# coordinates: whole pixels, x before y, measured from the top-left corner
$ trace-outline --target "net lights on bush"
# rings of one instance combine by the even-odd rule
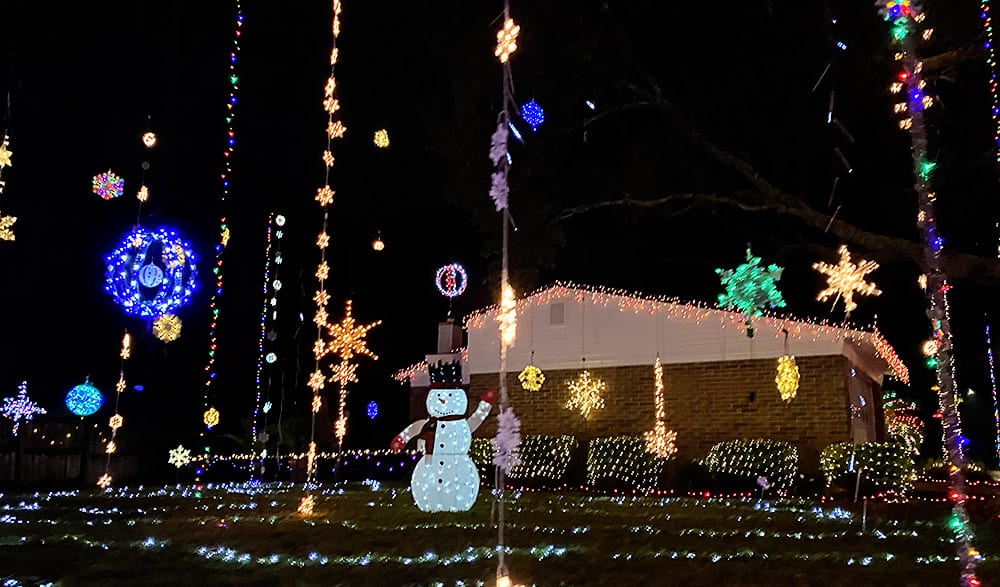
[[[605,408],[605,401],[603,395],[606,391],[607,385],[604,381],[592,375],[587,369],[579,374],[577,378],[566,382],[570,392],[570,396],[564,406],[569,411],[578,411],[584,419],[588,420],[593,411]]]
[[[664,464],[666,460],[648,452],[646,441],[642,437],[628,436],[619,436],[593,439],[589,444],[587,458],[587,473],[588,483],[593,486],[605,483],[617,484],[622,483],[641,491],[649,491],[655,489]]]
[[[827,287],[817,295],[817,301],[825,301],[835,294],[833,305],[842,299],[845,307],[845,315],[849,315],[857,306],[853,299],[854,294],[877,296],[882,293],[873,282],[867,282],[863,279],[867,274],[879,268],[879,264],[873,261],[861,259],[857,264],[851,262],[851,255],[846,245],[841,245],[838,250],[840,261],[835,265],[823,262],[814,263],[812,268],[820,273],[827,276]]]
[[[173,312],[188,303],[197,286],[196,256],[189,243],[180,238],[177,232],[166,228],[160,228],[153,230],[137,227],[124,237],[116,250],[106,256],[105,289],[126,314],[150,318],[154,318]]]
[[[722,286],[727,290],[718,296],[719,308],[734,308],[746,317],[747,335],[753,337],[752,319],[763,315],[765,308],[773,309],[786,306],[785,302],[776,284],[784,269],[774,264],[765,267],[761,265],[761,258],[753,256],[749,247],[746,251],[746,262],[733,269],[724,270],[718,267],[715,271],[720,277]]]
[[[22,381],[18,386],[18,391],[17,396],[4,398],[2,407],[0,407],[0,415],[1,415],[12,422],[12,432],[15,437],[18,433],[19,425],[23,422],[31,421],[36,414],[47,414],[46,410],[40,407],[27,396],[27,381]]]
[[[769,483],[783,493],[790,489],[797,471],[798,463],[798,452],[794,446],[786,442],[767,439],[745,439],[717,443],[711,448],[702,462],[710,472],[734,475],[751,481],[764,476]]]
[[[900,128],[909,130],[915,187],[918,203],[917,226],[921,230],[924,250],[926,289],[929,305],[928,315],[939,343],[936,369],[938,381],[937,390],[947,457],[954,465],[949,474],[950,495],[954,496],[952,510],[956,551],[960,562],[960,580],[965,587],[981,583],[975,574],[978,557],[971,543],[972,537],[967,509],[964,468],[966,464],[960,418],[957,408],[950,319],[948,315],[948,284],[942,254],[944,241],[936,225],[935,196],[930,183],[937,164],[930,158],[929,135],[924,111],[933,104],[922,72],[923,63],[916,54],[920,38],[928,39],[930,28],[917,35],[925,16],[921,5],[905,0],[878,0],[879,13],[890,25],[891,42],[895,45],[897,70],[896,79],[906,107],[899,122]]]
[[[96,413],[103,403],[103,396],[99,390],[91,384],[88,376],[84,383],[73,387],[67,394],[65,399],[65,403],[68,409],[74,414],[80,416],[88,416]]]
[[[828,486],[833,485],[839,480],[845,489],[854,489],[859,474],[874,485],[877,490],[904,495],[912,489],[916,471],[912,452],[905,444],[896,442],[880,443],[852,443],[848,442],[829,445],[821,452],[820,465]]]
[[[522,369],[518,376],[518,379],[523,389],[527,391],[539,391],[542,387],[545,381],[545,376],[541,369],[531,363]]]
[[[124,191],[124,180],[109,169],[107,172],[102,173],[95,175],[92,179],[92,192],[106,201],[120,197]]]
[[[644,432],[644,436],[646,443],[646,450],[660,458],[669,458],[677,452],[676,441],[676,433],[666,428],[666,417],[663,376],[663,368],[658,354],[654,364],[654,409],[655,414],[654,429]]]

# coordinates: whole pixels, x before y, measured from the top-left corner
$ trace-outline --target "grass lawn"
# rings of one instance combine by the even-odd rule
[[[0,496],[0,585],[56,584],[61,585],[324,585],[494,585],[496,534],[489,495],[482,493],[473,511],[457,514],[425,514],[416,509],[404,484],[374,486],[355,484],[318,490],[315,515],[307,519],[295,513],[302,487],[276,483],[252,489],[239,485],[207,488],[199,499],[189,486],[116,490],[105,494],[88,491]],[[870,505],[864,532],[859,505],[842,506],[804,501],[628,497],[562,492],[508,493],[508,566],[515,583],[544,586],[607,585],[851,585],[934,586],[957,585],[957,562],[944,525],[946,505],[923,502]],[[979,569],[985,585],[999,585],[997,524],[980,529],[975,544],[986,557]]]

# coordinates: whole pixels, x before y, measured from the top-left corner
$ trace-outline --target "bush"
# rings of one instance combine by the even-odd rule
[[[912,482],[916,475],[916,470],[911,450],[905,444],[897,442],[856,444],[847,442],[829,445],[821,452],[820,465],[828,485],[835,485],[853,492],[858,479],[858,471],[861,470],[862,483],[869,489],[864,493],[879,492],[893,492],[902,494],[912,489]],[[851,465],[853,455],[853,472]]]
[[[627,487],[646,491],[656,487],[666,459],[660,458],[646,451],[646,443],[643,438],[632,436],[620,436],[593,439],[590,443],[587,458],[587,478],[590,485],[595,487],[616,488]]]
[[[755,488],[757,478],[763,476],[777,489],[782,492],[788,491],[791,487],[797,471],[798,461],[797,449],[789,443],[766,439],[745,439],[721,442],[713,446],[702,462],[709,471],[716,475],[728,475],[744,480],[749,480]]]
[[[528,435],[523,438],[519,448],[520,462],[509,470],[507,479],[520,481],[526,484],[540,484],[563,483],[573,455],[579,444],[574,436],[564,435],[558,436]],[[483,476],[492,475],[494,450],[490,438],[474,438],[470,450],[470,457]]]

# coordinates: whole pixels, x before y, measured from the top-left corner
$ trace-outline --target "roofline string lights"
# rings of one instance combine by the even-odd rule
[[[268,337],[268,324],[273,330],[277,317],[277,295],[283,285],[277,275],[282,259],[280,247],[285,219],[283,215],[272,213],[269,216],[266,237],[264,279],[263,288],[263,301],[261,313],[260,332],[258,340],[258,356],[255,379],[256,390],[251,422],[251,453],[255,456],[254,463],[251,467],[252,475],[259,474],[257,457],[259,453],[258,449],[263,443],[258,432],[258,427],[262,395],[262,376],[265,360],[265,341]],[[275,274],[274,279],[270,279],[273,265]],[[273,362],[268,358],[267,363]]]
[[[950,489],[949,496],[953,503],[949,526],[953,532],[960,566],[960,580],[963,587],[978,587],[980,582],[976,575],[976,566],[980,556],[971,543],[972,536],[966,505],[967,498],[964,473],[966,461],[961,442],[960,416],[956,406],[950,321],[947,310],[947,292],[949,288],[942,258],[943,240],[937,229],[935,215],[935,197],[930,184],[936,163],[928,157],[928,133],[923,112],[935,102],[927,92],[926,83],[921,73],[923,64],[915,54],[919,36],[925,40],[930,38],[933,29],[918,30],[926,17],[921,5],[907,0],[878,0],[879,14],[892,25],[890,34],[899,70],[890,89],[894,94],[902,94],[904,101],[897,103],[894,110],[903,114],[898,127],[909,131],[915,178],[915,189],[918,199],[917,225],[923,237],[929,315],[938,345],[937,377],[938,397],[945,437],[945,445],[950,463],[949,473]]]
[[[332,151],[332,140],[343,138],[346,128],[336,113],[341,109],[336,93],[336,64],[339,58],[337,43],[341,28],[340,19],[342,9],[341,0],[332,0],[330,70],[324,89],[323,107],[327,114],[326,136],[327,144],[322,156],[325,168],[323,187],[319,188],[315,197],[323,212],[322,228],[316,242],[320,252],[320,260],[315,273],[318,283],[318,288],[313,298],[316,308],[313,320],[317,330],[313,351],[315,360],[314,369],[307,382],[313,393],[310,438],[306,470],[305,494],[298,507],[299,513],[305,516],[312,514],[315,501],[311,492],[316,470],[316,445],[315,441],[316,419],[321,400],[320,392],[325,386],[326,378],[322,371],[321,361],[328,352],[328,348],[323,339],[323,329],[329,325],[326,306],[330,298],[325,283],[329,275],[329,267],[326,254],[330,241],[328,232],[329,206],[333,201],[334,192],[330,187],[330,174],[335,161]]]
[[[130,334],[126,328],[121,341],[119,378],[116,383],[116,389],[114,413],[109,419],[110,437],[105,446],[106,459],[103,479],[109,483],[113,480],[110,472],[112,455],[118,450],[116,439],[118,431],[122,427],[124,420],[119,411],[121,396],[126,387],[125,370],[126,364],[131,356],[132,340]]]
[[[235,14],[232,46],[230,50],[228,71],[229,91],[225,109],[226,131],[225,146],[223,150],[223,170],[220,174],[221,186],[220,202],[219,241],[215,246],[215,264],[212,270],[215,280],[215,287],[209,302],[210,313],[208,358],[204,369],[206,376],[203,394],[203,407],[205,411],[203,415],[204,427],[199,433],[199,438],[203,441],[205,452],[211,453],[206,437],[206,431],[214,426],[207,423],[212,420],[217,422],[217,418],[209,418],[210,413],[218,414],[212,404],[213,397],[212,388],[217,374],[215,370],[216,353],[218,342],[218,326],[221,310],[219,302],[223,292],[223,254],[230,238],[230,233],[225,214],[226,200],[230,193],[233,155],[235,151],[235,138],[234,123],[237,112],[237,98],[239,86],[239,79],[237,66],[240,50],[240,39],[244,18],[240,0],[234,0]],[[206,462],[196,469],[195,483],[199,484],[201,474],[207,466]]]
[[[3,178],[3,174],[6,167],[12,167],[12,162],[11,162],[13,151],[8,149],[10,141],[9,129],[5,129],[0,147],[0,197],[4,194],[6,182]],[[15,216],[4,216],[0,211],[0,241],[12,241],[16,239],[12,227],[17,220]]]

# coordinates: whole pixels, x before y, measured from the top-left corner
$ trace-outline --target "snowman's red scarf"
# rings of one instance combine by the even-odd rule
[[[451,421],[464,420],[466,417],[462,414],[453,414],[455,415],[444,416],[439,418],[431,417],[425,423],[416,437],[425,441],[425,455],[433,454],[436,431],[438,421]]]

